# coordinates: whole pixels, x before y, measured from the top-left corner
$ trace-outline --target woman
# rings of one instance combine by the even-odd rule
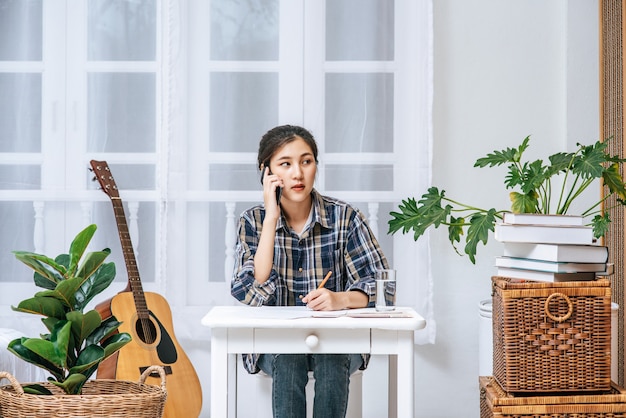
[[[258,162],[262,177],[264,205],[250,208],[240,216],[234,276],[231,286],[231,294],[242,303],[257,306],[265,305],[282,306],[305,305],[314,310],[338,310],[373,306],[375,299],[374,271],[388,267],[388,263],[364,217],[357,209],[344,202],[318,194],[313,186],[317,171],[318,155],[317,145],[311,133],[302,127],[285,125],[273,128],[261,138],[258,153]],[[315,382],[314,416],[320,418],[344,417],[346,413],[350,375],[359,368],[366,369],[368,357],[357,354],[260,354],[246,356],[244,364],[249,373],[256,373],[262,370],[272,377],[272,401],[274,417],[306,417],[305,387],[308,380],[308,371],[313,371]],[[329,271],[330,278],[321,289],[317,288]]]

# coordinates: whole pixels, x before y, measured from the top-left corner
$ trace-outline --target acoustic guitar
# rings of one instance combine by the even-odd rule
[[[132,337],[132,341],[99,365],[97,378],[137,381],[144,370],[152,365],[162,365],[166,373],[167,398],[164,409],[163,418],[190,418],[199,416],[202,405],[202,393],[200,383],[194,368],[183,350],[178,343],[174,334],[172,316],[168,302],[160,294],[143,291],[124,211],[119,193],[107,162],[91,160],[90,166],[103,191],[110,197],[113,207],[128,275],[128,284],[125,290],[119,293],[112,298],[97,305],[96,309],[103,319],[114,315],[122,324],[119,328],[119,332],[128,332]],[[157,375],[146,378],[146,383],[160,385],[160,377]]]

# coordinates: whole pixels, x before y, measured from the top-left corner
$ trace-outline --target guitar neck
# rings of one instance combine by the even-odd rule
[[[137,313],[139,318],[147,318],[149,314],[138,270],[131,239],[122,202],[119,197],[111,197],[116,221],[128,275],[128,286],[133,295],[134,300]]]

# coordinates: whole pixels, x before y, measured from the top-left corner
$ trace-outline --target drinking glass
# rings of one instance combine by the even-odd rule
[[[382,269],[375,272],[376,294],[375,309],[378,311],[393,311],[395,308],[396,284],[396,271],[393,269]]]

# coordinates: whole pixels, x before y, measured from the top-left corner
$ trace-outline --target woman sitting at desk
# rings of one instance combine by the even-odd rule
[[[254,206],[243,213],[239,221],[234,274],[231,289],[232,295],[243,303],[255,306],[267,305],[278,306],[306,305],[312,310],[338,310],[373,306],[375,299],[374,271],[388,267],[388,263],[364,216],[355,208],[344,202],[319,194],[313,187],[317,169],[318,148],[310,131],[298,126],[285,125],[273,128],[264,135],[259,144],[258,159],[263,187],[264,205]],[[272,377],[272,402],[274,417],[306,417],[306,402],[305,387],[308,381],[308,371],[313,371],[315,380],[314,417],[323,418],[344,417],[346,413],[350,375],[358,369],[366,369],[368,358],[359,354],[257,354],[244,356],[244,364],[248,372],[256,373],[262,370]],[[322,280],[330,272],[328,279],[321,287]]]

